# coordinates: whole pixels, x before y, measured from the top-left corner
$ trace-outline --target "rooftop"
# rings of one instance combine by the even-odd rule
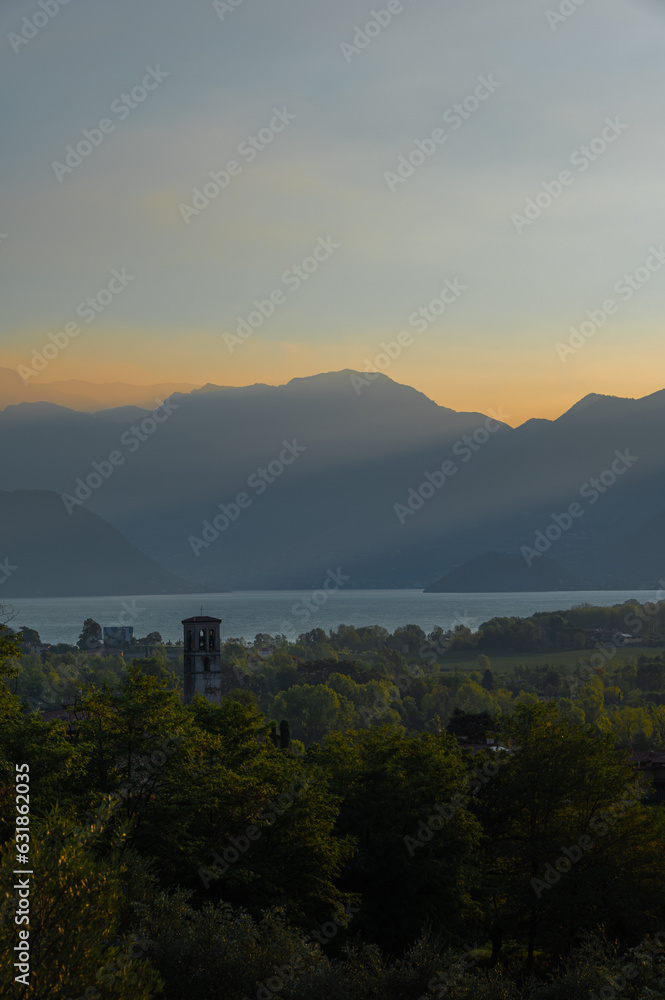
[[[665,749],[661,749],[648,751],[638,750],[631,750],[633,762],[635,764],[665,764]]]
[[[182,620],[182,624],[201,624],[214,623],[221,624],[222,619],[208,616],[201,615],[192,617]]]

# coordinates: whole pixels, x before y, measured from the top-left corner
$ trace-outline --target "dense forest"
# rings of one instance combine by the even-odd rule
[[[16,768],[29,769],[31,895],[29,921],[32,970],[29,990],[16,982],[11,959],[0,971],[0,995],[63,1000],[190,1000],[533,1000],[594,997],[665,998],[665,903],[660,885],[665,844],[665,814],[629,750],[665,747],[665,606],[631,603],[613,608],[581,608],[524,619],[493,619],[476,631],[362,628],[314,629],[290,643],[283,635],[230,640],[223,647],[224,698],[218,706],[199,698],[183,705],[181,663],[162,646],[131,662],[78,649],[41,649],[36,632],[0,627],[1,867],[0,940],[5,957],[17,946]]]

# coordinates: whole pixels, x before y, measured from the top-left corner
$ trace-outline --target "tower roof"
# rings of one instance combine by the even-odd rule
[[[182,620],[182,624],[201,624],[214,623],[221,624],[222,619],[213,617],[200,615],[192,617]]]

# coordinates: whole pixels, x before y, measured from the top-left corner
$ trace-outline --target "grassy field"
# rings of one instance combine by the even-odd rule
[[[536,653],[487,653],[490,663],[490,667],[495,676],[503,674],[512,675],[521,663],[528,667],[556,666],[565,668],[567,672],[574,672],[582,662],[588,664],[590,656],[596,651],[592,649],[581,649],[562,652]],[[444,669],[457,670],[467,672],[478,670],[478,649],[472,650],[456,650],[445,656],[442,661]],[[606,661],[610,669],[615,665],[627,663],[642,655],[652,656],[657,655],[662,650],[651,647],[634,646],[617,650],[612,660]]]

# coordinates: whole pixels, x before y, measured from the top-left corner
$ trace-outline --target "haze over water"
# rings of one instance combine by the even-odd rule
[[[438,625],[446,631],[461,623],[474,630],[482,623],[494,617],[526,617],[538,611],[566,610],[583,603],[609,607],[635,597],[642,603],[657,599],[658,591],[592,591],[524,593],[425,594],[416,590],[349,590],[330,593],[326,602],[307,618],[303,599],[310,600],[311,594],[295,591],[260,591],[195,595],[164,595],[132,597],[100,597],[21,599],[7,600],[7,607],[16,613],[15,626],[35,627],[44,643],[75,643],[85,619],[91,617],[102,625],[131,624],[137,637],[157,630],[165,641],[178,641],[182,636],[181,619],[201,612],[222,618],[221,634],[223,638],[240,637],[251,640],[260,632],[273,635],[283,631],[290,640],[313,628],[334,629],[341,623],[356,626],[379,624],[390,631],[406,624],[417,624],[428,632]]]

